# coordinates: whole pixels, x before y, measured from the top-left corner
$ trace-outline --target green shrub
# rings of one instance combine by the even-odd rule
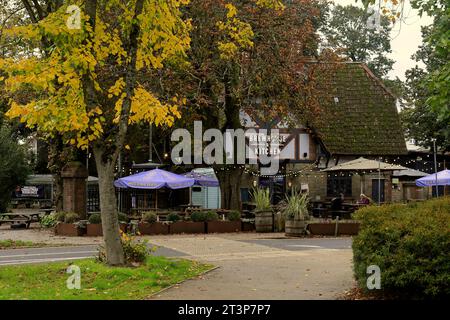
[[[47,215],[43,217],[42,217],[40,221],[41,226],[45,228],[50,228],[56,225],[57,221],[54,215]]]
[[[157,222],[157,215],[153,212],[145,212],[142,219],[143,221],[149,223],[153,223]]]
[[[219,219],[218,214],[214,211],[196,211],[191,214],[191,220],[195,222],[200,222],[215,221]]]
[[[219,218],[218,214],[216,213],[218,212],[212,211],[208,211],[207,213],[206,211],[205,218],[205,222],[210,221],[217,221]]]
[[[56,212],[54,216],[56,221],[59,222],[64,222],[66,213],[64,212]]]
[[[230,221],[240,221],[241,217],[241,213],[238,211],[237,211],[233,210],[235,211],[230,211],[227,215],[227,219]]]
[[[194,211],[190,216],[192,221],[195,222],[205,222],[207,218],[206,217],[206,212],[202,211]]]
[[[127,214],[120,212],[118,214],[118,218],[119,222],[126,223],[128,223],[129,219]]]
[[[173,212],[171,213],[169,213],[167,217],[167,220],[173,222],[179,221],[180,220],[180,216],[177,213]]]
[[[90,224],[101,224],[102,220],[101,219],[101,215],[99,214],[91,214],[88,220]]]
[[[79,214],[72,212],[65,214],[64,223],[74,223],[80,220]]]
[[[122,245],[123,247],[125,260],[128,262],[144,262],[146,259],[150,252],[150,251],[147,245],[147,242],[134,242],[130,240],[131,241],[122,241]]]
[[[126,233],[121,232],[121,241],[124,253],[124,258],[126,263],[129,264],[140,263],[144,262],[151,252],[155,251],[156,247],[150,248],[147,240],[140,241],[136,241],[133,236],[125,234]],[[106,252],[104,246],[100,246],[99,251],[98,260],[101,262],[106,263]]]
[[[360,209],[353,216],[361,222],[360,233],[353,239],[353,249],[354,271],[360,287],[366,290],[367,267],[371,265],[379,265],[381,272],[381,293],[390,296],[400,296],[404,298],[437,298],[450,296],[450,197],[406,205],[401,204],[385,205],[379,207],[373,206]]]
[[[206,218],[205,212],[201,211],[195,211],[191,213],[190,218],[193,222],[203,222],[207,219]]]

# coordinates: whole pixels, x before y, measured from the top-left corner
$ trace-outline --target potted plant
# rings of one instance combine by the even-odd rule
[[[93,213],[95,214],[91,214],[88,220],[88,223],[86,227],[86,235],[89,236],[101,236],[103,235],[102,230],[102,224],[101,215],[97,213]]]
[[[283,212],[285,216],[285,234],[288,236],[300,236],[306,234],[306,222],[309,218],[308,210],[308,206],[309,200],[307,194],[302,194],[294,189],[292,194],[286,197],[285,206]]]
[[[168,234],[169,232],[169,228],[168,224],[162,223],[157,221],[157,216],[155,212],[144,212],[143,215],[141,222],[140,221],[138,225],[139,233],[146,235],[159,234]]]
[[[255,216],[255,226],[256,232],[273,232],[273,213],[272,208],[270,202],[270,193],[269,189],[254,188],[252,194],[253,199],[255,203],[256,207],[254,212]]]
[[[205,233],[206,223],[208,218],[206,212],[198,211],[191,214],[191,221],[186,220],[182,221],[179,219],[175,221],[170,224],[170,234],[189,233]]]
[[[80,219],[79,214],[72,212],[67,213],[61,212],[55,215],[55,217],[58,222],[55,227],[55,234],[59,235],[70,236],[80,236],[84,233],[84,229],[77,223]]]
[[[239,211],[230,211],[227,215],[227,220],[218,220],[217,213],[213,212],[209,215],[209,219],[207,219],[207,233],[224,233],[237,232],[241,231],[241,215]]]

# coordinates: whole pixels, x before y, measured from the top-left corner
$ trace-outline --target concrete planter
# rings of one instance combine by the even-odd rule
[[[139,233],[143,235],[148,235],[165,234],[169,234],[169,225],[165,223],[156,222],[154,223],[140,222],[138,225]]]
[[[170,223],[169,230],[170,234],[178,234],[182,233],[193,234],[206,233],[206,223],[204,222],[181,221],[178,221],[171,224]]]
[[[241,221],[211,221],[206,223],[207,233],[225,233],[240,232],[241,230]]]
[[[273,224],[273,212],[271,211],[255,211],[255,226],[256,232],[262,232],[260,233],[267,232],[273,232],[274,225]]]
[[[305,235],[306,231],[306,222],[303,220],[286,220],[285,223],[285,232],[286,236],[291,236],[296,237],[300,236]]]
[[[84,233],[85,229],[79,227],[78,224],[68,223],[58,223],[55,227],[55,233],[56,235],[65,236],[82,236]]]

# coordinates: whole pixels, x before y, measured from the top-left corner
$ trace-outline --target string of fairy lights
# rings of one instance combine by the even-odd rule
[[[260,170],[252,168],[256,165],[224,165],[221,167],[214,167],[215,173],[226,171],[233,171],[240,168],[244,173],[254,177],[267,178],[280,178],[299,177],[322,178],[326,175],[329,177],[338,177],[359,176],[361,175],[377,173],[379,170],[365,170],[351,171],[329,172],[320,171],[326,168],[316,163],[308,164],[299,169],[286,171],[289,166],[295,167],[295,163],[280,165],[281,172],[285,171],[287,172],[271,175],[262,175]],[[425,155],[419,157],[405,160],[400,157],[385,157],[379,158],[381,162],[406,166],[411,168],[415,165],[420,164],[421,166],[420,170],[427,173],[431,173],[434,172],[434,163],[432,159],[432,155]],[[444,167],[446,163],[438,162],[438,168]],[[209,175],[197,172],[197,176],[207,176]],[[334,164],[337,159],[330,159],[330,164]],[[123,166],[122,170],[122,174],[125,174],[127,170]],[[132,174],[133,170],[129,169],[129,174]]]

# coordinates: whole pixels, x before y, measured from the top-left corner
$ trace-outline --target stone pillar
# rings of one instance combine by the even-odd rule
[[[85,166],[80,162],[70,162],[64,166],[62,170],[61,175],[63,179],[63,210],[66,212],[74,212],[79,214],[81,219],[86,219],[87,201],[87,185],[86,180],[88,177],[88,172]]]

